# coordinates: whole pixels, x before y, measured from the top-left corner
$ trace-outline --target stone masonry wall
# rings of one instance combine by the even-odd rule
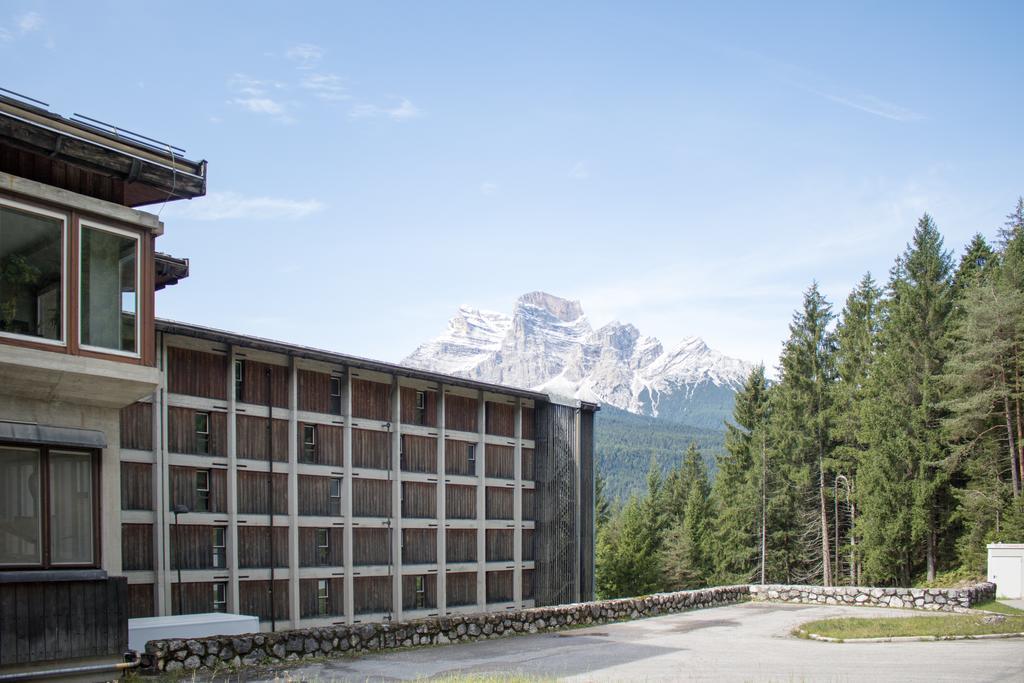
[[[953,612],[964,611],[975,605],[995,598],[996,586],[992,583],[980,583],[967,588],[953,589],[838,587],[776,585],[750,585],[750,592],[753,600],[818,604],[890,607]]]
[[[809,603],[813,604],[897,607],[937,611],[963,611],[995,597],[996,584],[981,583],[964,589],[927,589],[769,585],[739,585],[530,609],[510,612],[458,615],[428,619],[402,624],[366,624],[311,628],[283,632],[188,639],[155,640],[147,643],[142,664],[142,672],[179,671],[278,663],[358,652],[473,641],[654,616],[735,603],[747,600]]]

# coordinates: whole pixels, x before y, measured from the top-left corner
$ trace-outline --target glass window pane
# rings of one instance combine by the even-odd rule
[[[38,450],[0,447],[0,564],[10,565],[37,564],[41,562],[40,469],[40,455]]]
[[[93,562],[94,539],[93,532],[93,457],[89,454],[51,451],[49,458],[50,496],[50,535],[51,557],[53,563],[89,564]]]
[[[136,273],[136,255],[138,240],[127,236],[97,229],[83,227],[81,237],[81,340],[85,345],[129,352],[136,352],[136,319],[138,311]]]
[[[54,218],[33,214],[5,206],[0,206],[0,331],[55,340],[62,340],[62,244],[63,222]]]

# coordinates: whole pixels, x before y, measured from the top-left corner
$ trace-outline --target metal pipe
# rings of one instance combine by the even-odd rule
[[[141,658],[137,652],[132,651],[124,654],[126,658],[132,656],[132,660],[110,664],[94,664],[43,670],[36,670],[4,674],[0,674],[0,683],[13,683],[17,681],[25,681],[62,676],[80,675],[112,671],[121,672],[137,668],[141,665]]]

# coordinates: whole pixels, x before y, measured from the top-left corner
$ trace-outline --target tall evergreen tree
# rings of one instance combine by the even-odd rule
[[[596,550],[598,570],[596,576],[597,590],[602,597],[607,598],[636,596],[658,591],[662,587],[659,562],[660,538],[650,513],[649,498],[643,499],[632,496],[620,512],[601,531]]]
[[[662,574],[665,578],[665,587],[670,590],[692,589],[707,585],[712,572],[710,540],[710,522],[709,489],[705,467],[701,459],[698,468],[690,482],[683,520],[670,528],[666,534],[661,557]]]

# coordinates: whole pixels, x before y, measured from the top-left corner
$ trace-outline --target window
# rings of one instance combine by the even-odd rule
[[[137,285],[139,278],[139,235],[127,231],[82,223],[80,237],[80,274],[79,311],[81,344],[85,347],[134,355],[138,354],[139,315],[139,301],[137,295]]]
[[[330,553],[328,529],[322,528],[316,529],[317,559],[318,565],[323,566],[329,565]]]
[[[98,562],[96,539],[97,500],[95,494],[97,467],[94,453],[41,448],[2,446],[0,450],[0,566],[54,567],[59,566],[95,566]]]
[[[194,512],[208,512],[210,508],[209,504],[210,492],[210,474],[209,470],[197,470],[195,474],[196,487],[195,506]]]
[[[209,413],[197,412],[194,415],[195,443],[195,452],[199,454],[209,454]]]
[[[341,500],[342,480],[338,478],[331,478],[329,486],[329,513],[332,515],[341,516]]]
[[[216,569],[221,569],[226,568],[226,527],[214,527],[212,530],[212,567]]]
[[[303,426],[303,462],[309,463],[313,463],[317,462],[316,440],[316,426],[307,424]]]
[[[227,586],[225,582],[216,582],[212,584],[213,592],[212,611],[215,612],[225,613],[227,610],[227,602],[226,600]]]
[[[336,415],[340,415],[342,411],[341,401],[342,397],[342,383],[341,378],[332,376],[329,380],[329,412]]]
[[[65,220],[60,214],[33,210],[23,205],[2,201],[0,205],[0,333],[60,342],[64,341],[64,280],[63,276]]]
[[[422,609],[426,607],[426,600],[425,581],[423,576],[419,575],[415,577],[414,583],[415,593],[415,598],[414,607],[417,609]]]
[[[327,616],[329,613],[329,587],[328,580],[324,579],[319,579],[317,583],[317,614],[320,616]]]
[[[243,401],[244,376],[244,360],[234,360],[234,396],[236,401]]]
[[[423,426],[426,422],[426,392],[417,390],[415,394],[415,402],[417,423]]]
[[[470,470],[475,473],[476,469],[476,444],[469,444],[467,450],[468,461]]]

